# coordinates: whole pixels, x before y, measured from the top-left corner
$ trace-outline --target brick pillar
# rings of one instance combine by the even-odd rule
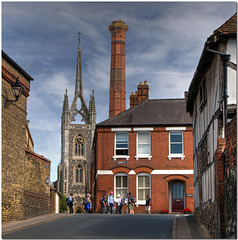
[[[113,117],[121,112],[125,111],[126,107],[126,101],[125,78],[125,35],[127,31],[128,27],[123,20],[116,20],[109,26],[109,30],[111,34],[111,60],[110,83],[110,89],[109,112],[109,118]]]

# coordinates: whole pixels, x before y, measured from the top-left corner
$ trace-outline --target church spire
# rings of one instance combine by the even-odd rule
[[[75,94],[73,102],[71,106],[70,113],[70,119],[71,121],[75,121],[75,117],[78,113],[79,114],[82,116],[82,121],[84,121],[86,125],[87,124],[89,123],[89,112],[83,96],[82,76],[82,71],[81,54],[80,35],[81,34],[79,31],[78,46],[77,67],[76,74],[75,90]],[[82,109],[78,110],[76,104],[78,99],[80,99],[81,104],[81,108]]]
[[[82,79],[82,72],[81,57],[81,53],[80,38],[81,32],[78,32],[79,37],[78,40],[78,49],[77,64],[76,77],[75,94],[76,96],[79,93],[83,94]]]

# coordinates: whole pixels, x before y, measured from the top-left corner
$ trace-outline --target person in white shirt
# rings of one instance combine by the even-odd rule
[[[117,207],[116,214],[120,213],[118,214],[122,214],[122,198],[120,194],[117,195],[117,201],[116,199],[117,205]]]
[[[113,193],[112,190],[108,196],[107,202],[108,204],[109,210],[109,214],[112,214],[113,204],[114,206],[114,200]]]

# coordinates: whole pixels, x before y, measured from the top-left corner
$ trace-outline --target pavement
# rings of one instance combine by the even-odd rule
[[[194,215],[192,214],[187,215],[179,214],[174,216],[176,217],[175,218],[173,224],[173,239],[209,239],[211,238],[208,231],[204,225],[197,221]],[[72,214],[63,214],[57,213],[59,214],[51,213],[53,214],[49,214],[30,218],[25,220],[2,224],[2,234],[26,228],[35,225],[46,222],[54,221],[55,220],[61,218],[69,217]]]
[[[173,239],[210,239],[211,237],[208,230],[207,229],[201,222],[197,221],[197,220],[193,214],[190,214],[186,215],[176,215],[173,226]]]

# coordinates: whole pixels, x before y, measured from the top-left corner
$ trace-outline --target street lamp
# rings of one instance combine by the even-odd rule
[[[16,99],[14,100],[7,100],[10,102],[14,102],[18,101],[18,99],[22,93],[22,92],[24,88],[19,80],[18,75],[16,81],[12,86],[11,86],[13,94],[14,95]]]

